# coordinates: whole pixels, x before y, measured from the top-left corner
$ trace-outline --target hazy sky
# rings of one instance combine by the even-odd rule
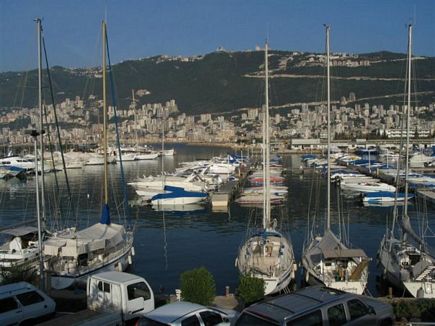
[[[417,54],[435,56],[435,0],[139,0],[0,0],[0,71],[23,70],[36,67],[36,27],[33,18],[42,17],[50,64],[71,67],[95,66],[100,64],[100,26],[102,18],[107,17],[108,30],[112,62],[161,54],[176,55],[205,54],[221,46],[229,50],[243,50],[255,48],[256,44],[263,44],[268,34],[271,48],[278,49],[322,52],[324,48],[324,33],[323,24],[331,24],[331,51],[359,53],[382,50],[406,52],[406,24],[414,22],[414,50]]]

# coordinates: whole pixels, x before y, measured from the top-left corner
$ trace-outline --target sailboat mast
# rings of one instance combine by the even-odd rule
[[[265,141],[264,176],[265,176],[264,181],[265,188],[264,189],[265,202],[264,219],[264,228],[267,229],[269,228],[270,220],[270,210],[271,206],[270,201],[270,146],[269,123],[269,81],[268,58],[268,44],[266,41],[265,46],[265,105],[264,124],[265,128],[264,133]]]
[[[37,221],[38,229],[38,242],[39,260],[40,282],[40,288],[44,289],[45,287],[43,257],[43,247],[42,245],[43,241],[42,230],[44,227],[45,214],[44,195],[44,180],[43,139],[43,121],[42,98],[42,61],[41,34],[42,28],[41,23],[41,19],[37,17],[36,21],[37,27],[38,49],[38,101],[40,113],[40,131],[35,133],[34,153],[35,155],[35,172],[36,194]],[[38,160],[37,153],[37,142],[36,138],[39,133],[40,139],[41,161],[41,194],[39,194]],[[40,201],[42,205],[40,209]]]
[[[43,128],[43,115],[42,92],[42,23],[40,18],[36,19],[37,24],[38,40],[38,106],[40,114],[40,157],[41,163],[40,167],[41,171],[41,219],[42,227],[44,228],[46,212],[45,205],[45,194],[44,171],[44,151]]]
[[[326,227],[328,231],[330,228],[330,214],[331,206],[330,208],[331,186],[330,178],[331,176],[330,155],[331,139],[330,116],[330,26],[325,26],[326,30],[326,53],[327,59],[326,57],[327,63],[327,223]]]
[[[408,207],[407,203],[408,199],[408,186],[409,164],[409,155],[410,133],[410,120],[411,98],[411,71],[412,67],[411,63],[412,59],[412,26],[411,23],[408,27],[408,70],[407,94],[407,98],[406,113],[407,113],[406,120],[406,132],[405,165],[405,191],[404,215],[406,219],[408,215]]]
[[[103,79],[102,83],[103,91],[102,89],[103,97],[103,140],[104,162],[104,202],[107,206],[108,202],[108,175],[107,152],[107,109],[106,86],[106,25],[104,20],[102,23],[102,79]]]
[[[267,223],[270,223],[271,205],[270,182],[270,127],[269,104],[269,79],[268,58],[268,54],[266,57],[266,74],[267,72],[266,79],[266,98],[265,96],[266,104],[266,186],[267,216]],[[268,51],[268,44],[266,44],[267,49]]]
[[[140,145],[139,144],[138,140],[137,123],[136,106],[135,96],[135,92],[133,88],[132,91],[132,107],[134,111],[134,120],[135,126],[134,124],[135,132],[135,138],[136,146]]]

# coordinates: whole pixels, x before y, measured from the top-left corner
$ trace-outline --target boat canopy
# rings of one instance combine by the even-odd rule
[[[324,258],[327,259],[346,258],[367,257],[366,253],[361,249],[327,249],[323,251]]]
[[[183,197],[191,197],[206,198],[208,194],[201,192],[187,191],[180,187],[168,186],[164,186],[164,190],[169,192],[164,193],[160,193],[152,197],[151,200],[168,199]]]
[[[90,252],[95,251],[109,247],[114,247],[124,241],[125,228],[121,225],[111,223],[110,225],[98,223],[75,233],[69,233],[64,236],[60,235],[56,238],[49,239],[44,244],[44,254],[54,256],[58,255],[60,248],[60,255],[68,257],[76,257],[79,255]]]
[[[23,226],[21,227],[7,229],[0,231],[1,234],[5,234],[15,236],[22,236],[33,233],[37,233],[38,231],[39,230],[35,227],[27,226]]]

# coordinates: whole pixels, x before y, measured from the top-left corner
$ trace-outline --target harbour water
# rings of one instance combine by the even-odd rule
[[[160,211],[147,206],[133,205],[137,198],[133,188],[126,186],[129,201],[128,216],[125,220],[119,204],[123,197],[124,190],[119,165],[110,166],[111,213],[113,222],[128,224],[135,228],[135,252],[133,272],[146,278],[155,292],[173,293],[179,286],[180,273],[203,265],[211,272],[216,280],[217,292],[222,294],[227,285],[234,291],[238,282],[238,272],[234,264],[238,249],[245,238],[248,225],[255,225],[261,217],[261,210],[231,204],[228,212],[213,212],[211,205],[194,207],[189,211]],[[59,192],[56,187],[55,174],[46,175],[47,228],[52,229],[66,225],[83,227],[98,221],[101,209],[103,170],[102,166],[88,166],[81,169],[68,171],[72,202],[68,203],[66,183],[62,174],[58,174]],[[286,181],[289,188],[287,204],[283,207],[274,208],[272,213],[282,224],[283,229],[291,236],[296,257],[300,261],[303,244],[307,232],[308,208],[316,211],[316,226],[322,227],[326,209],[326,180],[311,172],[303,174],[299,171],[300,155],[284,155],[284,163],[289,170]],[[339,210],[347,224],[351,244],[362,249],[373,259],[370,264],[369,291],[374,295],[378,294],[376,279],[378,274],[375,257],[386,227],[386,218],[392,214],[392,207],[363,207],[358,200],[345,200],[337,194],[337,188],[332,186],[332,223],[337,220]],[[35,193],[35,181],[33,177],[23,181],[16,179],[0,180],[0,227],[36,220]],[[229,152],[228,149],[215,147],[176,145],[176,156],[163,158],[166,171],[173,171],[180,162],[208,158]],[[129,183],[138,177],[160,173],[162,165],[161,158],[157,160],[129,162],[124,163],[125,180]],[[412,205],[409,212],[417,230],[428,227],[435,231],[435,219],[434,208],[430,206]],[[420,218],[427,214],[428,226],[418,224],[416,217]],[[429,245],[434,245],[434,238],[428,238]]]

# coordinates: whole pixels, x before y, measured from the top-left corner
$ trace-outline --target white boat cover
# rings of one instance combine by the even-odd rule
[[[122,225],[114,224],[107,225],[105,224],[98,223],[74,233],[69,233],[64,236],[59,235],[55,238],[48,239],[44,244],[44,254],[53,256],[58,255],[60,249],[61,256],[77,257],[78,255],[106,248],[114,247],[124,240],[125,230]]]
[[[28,226],[22,226],[15,228],[7,229],[0,231],[0,233],[5,234],[16,236],[23,236],[31,233],[35,233],[39,231],[38,230],[36,227]]]

